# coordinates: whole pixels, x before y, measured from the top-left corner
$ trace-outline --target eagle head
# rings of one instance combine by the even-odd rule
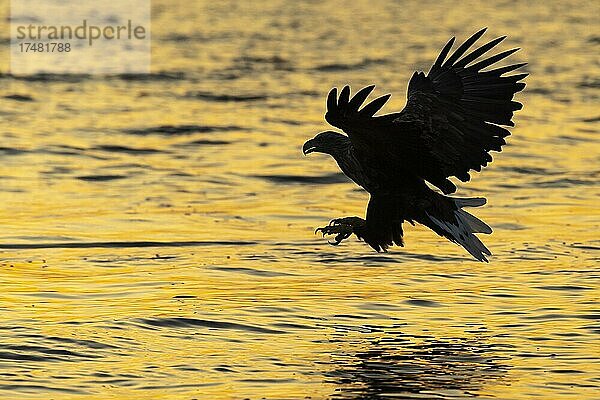
[[[319,152],[329,154],[331,155],[347,148],[350,142],[349,138],[345,135],[332,131],[326,131],[317,134],[315,137],[305,142],[303,146],[303,154],[306,155],[313,152]]]

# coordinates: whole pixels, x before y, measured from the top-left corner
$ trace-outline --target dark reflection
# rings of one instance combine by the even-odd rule
[[[326,375],[339,385],[331,399],[366,399],[451,398],[478,397],[477,392],[492,381],[503,380],[509,367],[506,363],[506,348],[488,343],[483,338],[471,339],[458,338],[454,339],[438,339],[432,338],[420,339],[399,336],[370,340],[366,350],[355,353],[344,353],[333,355],[337,368]]]

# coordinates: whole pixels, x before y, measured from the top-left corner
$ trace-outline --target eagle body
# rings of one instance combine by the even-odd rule
[[[375,85],[363,88],[350,97],[350,86],[344,86],[340,92],[335,88],[328,93],[325,119],[333,126],[341,129],[345,134],[332,131],[321,132],[303,145],[303,153],[319,152],[331,154],[344,174],[371,194],[365,218],[351,217],[334,219],[329,226],[317,229],[326,234],[336,234],[336,244],[353,234],[362,239],[377,251],[384,251],[393,244],[403,246],[402,222],[421,223],[440,235],[462,246],[479,261],[485,261],[491,253],[474,234],[493,232],[487,224],[467,212],[462,208],[482,206],[487,201],[482,198],[460,198],[445,196],[456,191],[456,186],[448,177],[454,177],[464,182],[470,180],[470,170],[480,171],[492,161],[490,151],[500,151],[510,133],[504,126],[514,126],[512,119],[514,111],[521,109],[523,105],[512,100],[515,93],[522,91],[526,84],[520,82],[527,74],[503,75],[526,65],[521,63],[488,70],[484,70],[518,50],[508,50],[482,60],[477,59],[502,41],[505,37],[495,39],[470,52],[466,52],[487,30],[483,28],[469,38],[448,56],[454,42],[454,37],[445,45],[428,73],[415,72],[409,82],[406,107],[400,112],[375,116],[391,95],[382,96],[362,106]],[[443,192],[434,191],[426,182]]]

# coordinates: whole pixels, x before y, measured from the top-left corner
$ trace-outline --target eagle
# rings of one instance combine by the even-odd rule
[[[527,63],[518,63],[499,67],[495,64],[519,50],[515,48],[487,57],[481,57],[507,37],[499,37],[473,50],[469,50],[488,28],[483,28],[470,37],[450,54],[456,38],[451,38],[443,48],[427,74],[417,70],[408,83],[407,101],[403,111],[375,116],[392,95],[386,94],[362,105],[374,89],[375,85],[364,87],[351,96],[350,86],[346,85],[339,91],[334,87],[327,95],[325,121],[346,133],[327,131],[319,133],[303,145],[304,155],[314,152],[326,153],[334,158],[343,173],[370,194],[365,219],[354,216],[333,219],[329,224],[316,230],[324,235],[336,235],[332,244],[337,245],[354,234],[378,252],[386,252],[391,245],[403,246],[403,222],[419,223],[462,247],[477,260],[487,262],[491,252],[475,234],[490,234],[493,230],[485,223],[463,209],[467,207],[478,207],[487,203],[485,198],[462,198],[446,196],[456,191],[457,187],[449,178],[454,177],[465,183],[470,180],[470,170],[480,171],[492,161],[491,151],[500,152],[510,132],[506,127],[514,127],[513,113],[522,108],[522,104],[513,100],[514,95],[526,87],[522,81],[528,74],[517,71]]]

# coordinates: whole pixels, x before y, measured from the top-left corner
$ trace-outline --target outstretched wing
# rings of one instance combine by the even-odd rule
[[[512,120],[513,112],[522,108],[521,104],[512,100],[514,95],[526,86],[520,81],[528,74],[502,75],[526,65],[521,63],[484,71],[482,70],[509,56],[519,49],[509,50],[479,61],[475,61],[501,42],[505,37],[497,38],[467,54],[468,49],[482,36],[486,29],[482,29],[469,38],[447,58],[455,39],[451,39],[443,49],[427,75],[422,72],[415,72],[409,83],[407,104],[401,112],[376,117],[372,116],[383,106],[389,95],[376,99],[360,110],[359,108],[374,87],[370,86],[359,91],[350,100],[348,87],[343,88],[338,99],[336,89],[330,92],[328,99],[327,121],[346,132],[357,148],[385,157],[390,166],[414,173],[438,187],[446,194],[454,192],[457,187],[446,178],[454,176],[463,181],[469,181],[469,170],[479,171],[491,161],[490,151],[500,151],[510,133],[504,126],[514,126]]]

